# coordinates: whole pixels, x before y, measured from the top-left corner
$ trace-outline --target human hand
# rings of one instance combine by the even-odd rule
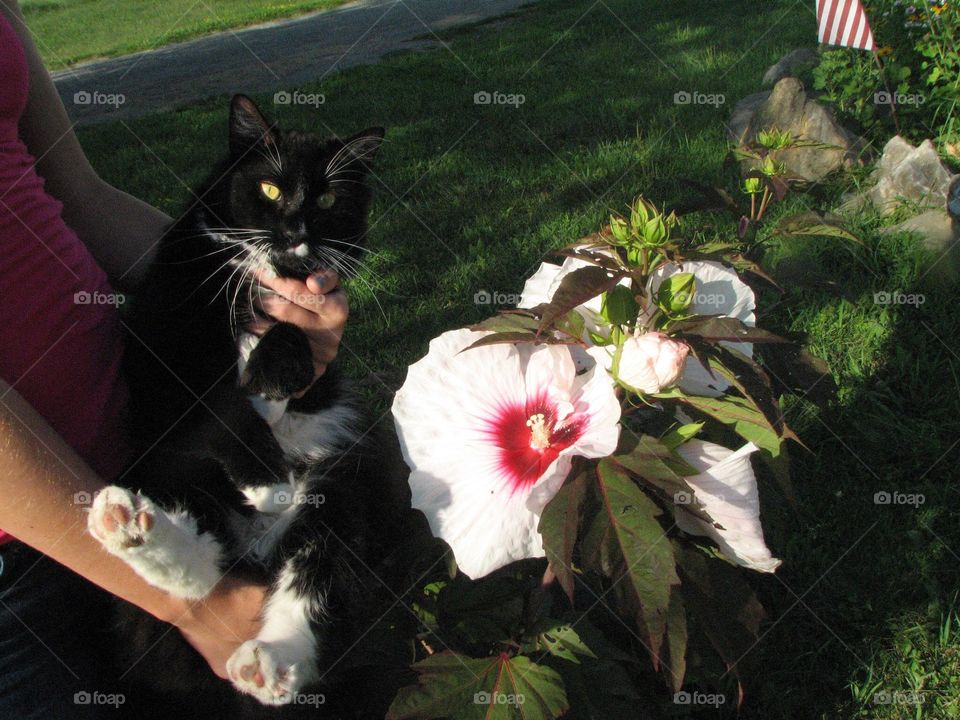
[[[182,613],[170,619],[184,637],[201,655],[218,677],[228,679],[226,664],[236,649],[244,642],[257,636],[261,623],[260,615],[266,591],[266,587],[226,575],[206,599],[198,601],[182,601]]]
[[[272,319],[259,319],[250,324],[247,329],[257,335],[263,335],[277,321],[289,322],[303,330],[309,341],[312,353],[315,373],[314,381],[325,373],[328,366],[336,357],[341,339],[349,314],[348,300],[345,292],[339,285],[339,277],[334,271],[328,270],[309,277],[304,281],[288,278],[270,277],[261,273],[256,278],[257,282],[271,292],[261,294],[259,301],[260,308]],[[299,397],[308,390],[309,386],[294,396]]]

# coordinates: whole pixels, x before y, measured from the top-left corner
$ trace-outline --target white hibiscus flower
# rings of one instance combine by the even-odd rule
[[[765,543],[759,517],[759,493],[749,456],[759,448],[750,443],[736,451],[715,444],[693,439],[679,446],[676,452],[700,474],[683,478],[694,491],[696,499],[719,527],[710,524],[679,507],[676,518],[678,527],[686,533],[711,537],[728,558],[740,565],[761,572],[774,572],[783,561],[773,557]]]
[[[433,340],[425,357],[410,367],[405,383],[395,396],[393,412],[404,456],[411,469],[410,482],[414,506],[424,512],[434,533],[452,547],[461,570],[476,579],[518,559],[545,556],[537,526],[542,510],[563,484],[575,455],[598,459],[615,451],[619,435],[620,406],[608,377],[596,364],[578,375],[568,346],[493,344],[460,352],[488,333],[462,329],[448,332]]]

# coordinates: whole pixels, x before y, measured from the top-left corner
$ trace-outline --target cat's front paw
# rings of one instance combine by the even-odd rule
[[[146,542],[155,524],[156,511],[149,499],[117,486],[109,486],[96,493],[88,518],[88,531],[113,554],[121,555],[128,549],[141,546]]]
[[[194,599],[206,597],[223,575],[220,569],[222,552],[219,542],[209,533],[200,533],[195,519],[186,511],[167,512],[145,496],[117,486],[107,486],[96,495],[88,516],[88,530],[107,551],[123,560],[150,584],[176,597]]]
[[[263,704],[272,705],[282,705],[292,703],[307,679],[316,676],[313,658],[296,657],[291,648],[285,647],[283,643],[270,643],[258,640],[250,640],[241,645],[233,654],[227,663],[227,672],[235,687],[242,692],[253,696]]]
[[[248,394],[261,396],[271,401],[279,401],[287,399],[309,387],[315,378],[312,351],[306,334],[297,326],[284,322],[278,322],[256,343],[241,374],[240,384]]]

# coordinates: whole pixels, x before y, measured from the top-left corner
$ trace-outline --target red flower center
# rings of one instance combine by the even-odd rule
[[[497,467],[507,481],[512,493],[532,487],[540,478],[563,450],[575,443],[583,435],[587,422],[585,417],[573,413],[561,418],[556,405],[549,400],[546,392],[541,392],[520,404],[500,405],[489,422],[486,433],[497,448]]]

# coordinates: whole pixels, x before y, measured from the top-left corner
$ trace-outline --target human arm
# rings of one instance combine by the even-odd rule
[[[94,494],[104,484],[65,442],[13,388],[0,379],[0,526],[6,531],[113,594],[138,606],[161,620],[175,624],[220,677],[226,677],[225,664],[233,650],[257,633],[264,588],[233,578],[225,578],[205,601],[194,603],[174,598],[149,585],[121,560],[105,552],[88,532],[84,507],[73,500],[78,493]]]

